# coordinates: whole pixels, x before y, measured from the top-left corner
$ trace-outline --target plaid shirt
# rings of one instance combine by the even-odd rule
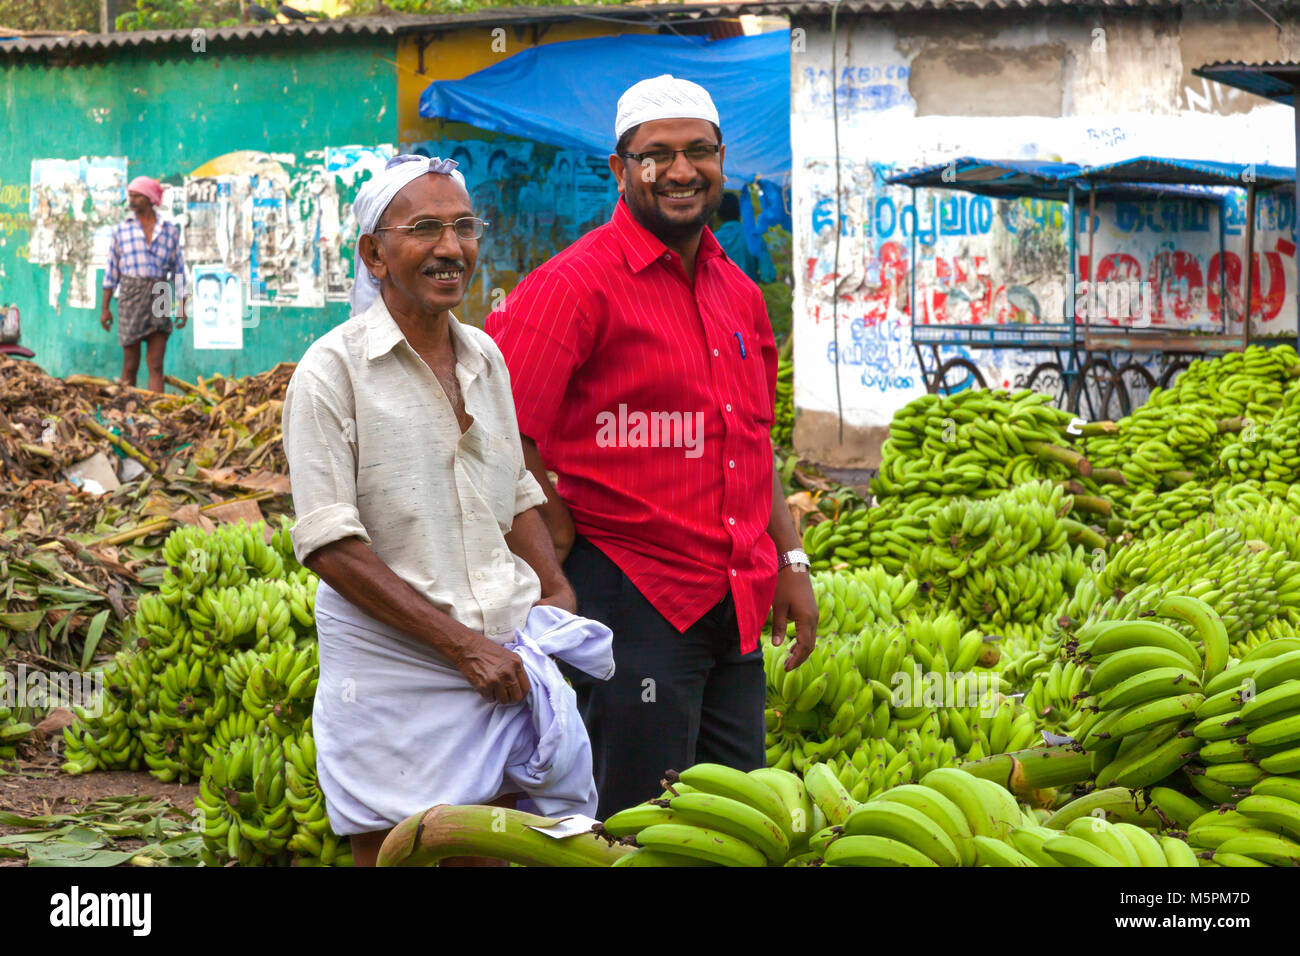
[[[183,300],[185,287],[183,258],[180,248],[180,235],[178,225],[157,219],[151,244],[146,245],[144,231],[137,217],[133,216],[115,225],[113,231],[103,288],[115,289],[121,276],[166,278],[174,275],[176,300]]]

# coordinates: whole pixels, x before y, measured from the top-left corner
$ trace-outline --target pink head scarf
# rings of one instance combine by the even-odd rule
[[[162,204],[163,192],[161,184],[156,180],[143,176],[137,176],[127,186],[128,192],[136,192],[148,197],[155,206]]]

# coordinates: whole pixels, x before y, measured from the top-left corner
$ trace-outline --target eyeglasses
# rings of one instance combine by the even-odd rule
[[[675,160],[677,153],[683,153],[691,164],[711,163],[717,159],[722,146],[715,144],[698,144],[681,149],[672,150],[665,148],[651,150],[639,153],[624,152],[619,154],[626,159],[631,159],[643,164],[648,161],[656,166],[670,166]]]
[[[420,240],[432,242],[440,239],[445,229],[449,226],[453,228],[458,238],[464,240],[476,240],[482,237],[486,227],[490,226],[490,222],[474,217],[461,217],[450,223],[445,223],[437,219],[423,219],[411,225],[380,227],[373,231],[396,230],[406,230],[413,237]]]

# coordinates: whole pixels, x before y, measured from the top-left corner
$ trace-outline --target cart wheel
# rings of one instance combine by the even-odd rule
[[[1166,389],[1172,386],[1179,375],[1189,367],[1190,363],[1187,359],[1179,358],[1171,362],[1164,370],[1159,380],[1159,388]]]
[[[1071,385],[1068,409],[1089,420],[1113,420],[1123,416],[1128,404],[1127,390],[1111,363],[1103,357],[1095,356],[1086,361],[1075,377]]]
[[[986,383],[976,366],[965,358],[952,358],[942,363],[928,384],[928,391],[933,394],[950,395],[972,388],[987,389]]]
[[[1115,381],[1121,383],[1124,389],[1123,395],[1117,394],[1113,386],[1109,387],[1102,403],[1104,408],[1113,409],[1116,403],[1122,404],[1122,414],[1127,415],[1145,403],[1156,386],[1156,379],[1144,366],[1135,362],[1130,362],[1120,366],[1115,375]]]
[[[1025,382],[1024,387],[1053,396],[1053,404],[1059,408],[1064,407],[1067,397],[1067,392],[1063,370],[1060,364],[1055,362],[1044,362],[1035,366],[1030,373]]]

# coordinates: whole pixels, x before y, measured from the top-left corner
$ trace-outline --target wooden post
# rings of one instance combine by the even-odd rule
[[[110,33],[115,32],[115,21],[118,14],[118,0],[100,0],[100,33]]]

